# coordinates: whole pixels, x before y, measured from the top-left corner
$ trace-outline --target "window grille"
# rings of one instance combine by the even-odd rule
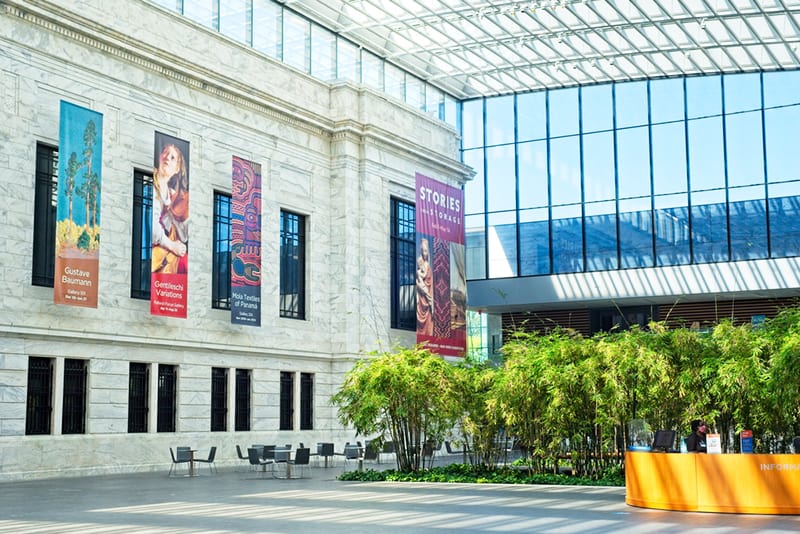
[[[280,316],[286,318],[305,319],[305,217],[300,215],[281,210],[280,251]]]
[[[212,308],[229,310],[231,306],[231,271],[231,196],[215,191],[214,196],[213,249],[212,268]]]
[[[313,430],[313,423],[314,391],[313,389],[314,375],[310,373],[301,373],[300,378],[300,430]]]
[[[211,394],[211,431],[227,431],[227,369],[212,367]]]
[[[390,260],[391,276],[391,327],[406,330],[416,330],[415,256],[416,234],[415,205],[397,199],[391,198],[390,235],[391,256]]]
[[[251,387],[251,371],[246,369],[236,369],[236,378],[235,431],[250,431],[250,409]]]
[[[293,430],[293,411],[294,393],[293,389],[294,381],[294,373],[290,372],[280,372],[280,403],[279,430]]]
[[[147,432],[148,401],[149,383],[149,365],[144,363],[131,362],[129,368],[129,385],[128,408],[128,433],[140,433]]]
[[[152,249],[151,245],[152,235],[152,213],[153,189],[152,175],[135,170],[134,175],[133,210],[132,219],[131,298],[150,300],[151,267]]]
[[[52,389],[52,383],[53,369],[52,360],[48,358],[30,357],[28,367],[26,422],[26,435],[42,435],[51,433]]]
[[[158,372],[158,387],[157,432],[175,432],[176,428],[176,403],[177,377],[176,366],[172,365],[159,365]]]
[[[55,247],[56,213],[58,191],[57,187],[58,165],[58,148],[37,143],[34,212],[32,277],[32,284],[37,286],[54,287]]]
[[[64,378],[62,424],[62,434],[81,434],[85,433],[87,365],[85,360],[71,359],[64,359]]]

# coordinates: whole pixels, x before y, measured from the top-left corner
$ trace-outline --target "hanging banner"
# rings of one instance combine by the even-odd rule
[[[261,326],[261,165],[235,156],[232,162],[231,234],[231,323],[254,326]]]
[[[463,209],[464,203],[463,191],[416,173],[416,236],[417,250],[416,273],[417,313],[417,343],[425,343],[426,347],[437,354],[451,356],[464,356],[466,351],[466,303],[465,242]]]
[[[102,161],[102,114],[61,100],[60,107],[59,157],[58,172],[58,193],[56,215],[54,299],[55,304],[97,308],[98,299],[101,189]]]
[[[740,449],[741,453],[753,453],[753,434],[752,430],[742,430],[740,434]],[[800,451],[795,451],[795,453],[800,452]]]
[[[153,184],[152,223],[151,314],[181,318],[186,318],[187,314],[188,277],[189,197],[189,142],[161,133],[155,132]]]

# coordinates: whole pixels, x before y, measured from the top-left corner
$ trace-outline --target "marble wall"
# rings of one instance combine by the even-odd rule
[[[112,11],[104,1],[0,1],[0,199],[0,395],[0,480],[36,477],[168,469],[170,446],[218,447],[218,463],[237,463],[234,445],[351,440],[354,432],[341,427],[328,401],[344,374],[364,351],[414,341],[413,333],[389,329],[389,208],[391,195],[413,202],[415,171],[457,185],[471,174],[458,160],[458,137],[448,126],[377,93],[346,83],[324,84],[181,17],[142,0],[115,3]],[[35,158],[37,142],[57,146],[59,101],[66,100],[104,114],[99,303],[97,309],[55,306],[51,288],[31,285]],[[150,316],[148,301],[130,298],[133,172],[152,168],[155,130],[190,141],[192,242],[187,320]],[[233,154],[262,164],[262,327],[231,325],[228,312],[211,308],[213,192],[230,192],[230,168]],[[158,363],[178,366],[178,432],[156,434],[153,396],[147,434],[127,434],[128,367],[131,361],[150,363],[152,387]],[[307,216],[306,320],[279,318],[279,215],[282,208]],[[211,367],[253,370],[251,432],[209,432]],[[53,434],[45,436],[24,435],[28,357],[55,359]],[[279,371],[314,373],[314,431],[278,431]],[[80,435],[59,435],[64,357],[88,360],[87,433]]]

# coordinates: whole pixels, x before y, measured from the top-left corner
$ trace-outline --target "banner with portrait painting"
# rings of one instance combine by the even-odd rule
[[[231,323],[260,327],[261,320],[261,165],[235,156],[232,162],[231,234],[231,264],[230,268],[231,278]]]
[[[153,195],[152,209],[151,314],[172,317],[187,318],[189,240],[189,142],[156,131],[154,146]]]
[[[425,344],[432,352],[447,356],[464,356],[466,351],[466,290],[464,218],[463,214],[464,198],[463,191],[417,173],[416,178],[416,231],[417,257],[415,267],[416,271],[417,321],[417,342]]]
[[[54,299],[56,304],[96,308],[98,303],[101,190],[102,176],[102,138],[103,118],[102,114],[61,100],[60,107],[58,186],[56,217]]]

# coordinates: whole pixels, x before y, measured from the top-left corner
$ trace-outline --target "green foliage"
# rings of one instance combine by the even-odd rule
[[[624,476],[621,470],[610,470],[598,479],[550,473],[538,474],[530,474],[525,470],[507,467],[499,468],[490,468],[482,465],[452,464],[447,466],[431,468],[414,472],[404,472],[393,470],[378,471],[372,470],[345,472],[337,478],[343,481],[354,481],[373,482],[380,481],[403,482],[432,482],[465,483],[521,484],[576,485],[607,486],[624,486]]]
[[[89,250],[91,243],[91,239],[87,231],[84,230],[80,235],[77,242],[77,247],[84,250]]]
[[[800,435],[800,308],[784,310],[758,328],[725,320],[706,333],[654,323],[647,327],[602,334],[587,339],[569,330],[555,330],[544,335],[521,332],[513,334],[503,347],[504,363],[499,368],[468,360],[454,366],[421,347],[378,354],[357,363],[334,398],[341,421],[354,426],[360,435],[388,437],[397,443],[398,473],[346,475],[434,481],[516,481],[528,483],[537,476],[560,478],[567,468],[573,475],[570,480],[588,480],[610,484],[621,478],[624,454],[629,445],[628,426],[633,419],[645,419],[652,429],[676,429],[681,437],[690,433],[689,420],[702,417],[722,439],[723,452],[738,450],[737,434],[744,429],[753,429],[755,452],[788,452],[792,436]],[[472,465],[424,470],[420,456],[421,443],[440,440],[454,432]],[[521,446],[525,461],[511,470],[497,468],[505,463],[505,449],[496,447],[498,437],[513,436]]]
[[[787,452],[787,446],[793,436],[800,435],[800,307],[782,311],[775,319],[765,322],[764,329],[760,332],[767,346],[768,360],[767,366],[768,370],[765,387],[764,395],[767,400],[764,417],[765,426],[770,432],[762,437],[763,445],[769,450],[773,449],[780,452]]]
[[[68,160],[66,168],[66,179],[64,189],[66,195],[68,199],[68,218],[71,223],[73,220],[73,206],[72,201],[75,188],[75,178],[81,166],[77,159],[77,153],[72,152]]]
[[[765,396],[765,387],[768,376],[768,357],[766,341],[758,332],[754,332],[750,325],[734,326],[730,320],[726,320],[714,327],[711,335],[715,349],[704,361],[702,372],[707,384],[707,390],[712,403],[707,410],[716,422],[717,429],[724,440],[733,432],[737,432],[750,427],[763,428],[766,418],[764,413],[768,400]],[[732,448],[730,443],[726,448]]]
[[[394,442],[398,466],[403,471],[417,471],[422,463],[422,444],[441,441],[446,430],[451,428],[460,413],[460,404],[456,402],[456,394],[454,388],[454,367],[421,345],[392,352],[372,353],[370,358],[359,361],[346,376],[342,387],[332,398],[332,403],[337,407],[340,421],[344,424],[354,426],[358,434],[387,436]]]
[[[497,449],[494,445],[494,440],[503,426],[503,417],[500,406],[496,401],[495,385],[502,374],[498,369],[484,363],[468,364],[455,367],[454,380],[454,402],[459,413],[458,425],[463,433],[459,440],[467,450],[473,462],[485,465],[495,465],[499,459]]]

